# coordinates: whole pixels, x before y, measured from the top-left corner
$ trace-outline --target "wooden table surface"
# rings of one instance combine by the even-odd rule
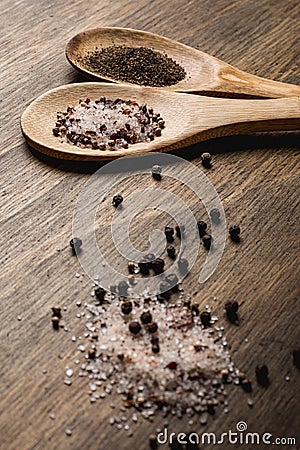
[[[50,89],[60,85],[83,80],[66,61],[64,50],[69,38],[83,30],[100,26],[130,27],[161,34],[204,51],[249,72],[279,81],[300,84],[299,56],[300,10],[298,0],[169,0],[109,1],[99,0],[66,2],[39,0],[1,0],[1,166],[1,251],[1,352],[0,447],[4,450],[27,450],[148,449],[148,435],[164,425],[164,419],[158,414],[152,422],[143,420],[132,438],[126,438],[124,432],[108,425],[110,399],[90,405],[86,381],[74,376],[72,387],[63,384],[65,367],[73,365],[79,351],[70,336],[84,334],[84,320],[75,318],[78,310],[75,302],[90,299],[91,281],[87,276],[75,277],[75,272],[83,272],[76,258],[71,256],[69,243],[72,233],[72,218],[76,198],[95,167],[88,165],[74,166],[39,157],[27,147],[20,130],[20,115],[33,99]],[[246,421],[249,431],[261,433],[270,432],[274,437],[296,437],[299,444],[279,448],[300,448],[299,370],[293,365],[292,352],[299,347],[299,214],[299,133],[234,137],[214,140],[176,152],[201,168],[200,154],[205,150],[214,153],[213,169],[205,172],[216,188],[223,203],[228,224],[240,224],[243,242],[237,246],[228,240],[219,267],[204,285],[198,285],[199,262],[195,265],[183,286],[203,308],[216,295],[213,308],[225,330],[234,362],[252,380],[254,405],[251,409],[247,403],[249,396],[238,387],[229,386],[229,413],[218,411],[204,428],[197,420],[190,426],[187,419],[169,419],[169,432],[204,431],[220,433],[235,429],[237,421]],[[226,321],[223,309],[227,300],[237,300],[240,304],[241,325],[237,328]],[[70,330],[55,332],[51,326],[51,307],[54,303],[64,307],[63,318]],[[265,363],[269,366],[271,384],[266,390],[255,382],[255,366]],[[191,208],[195,216],[204,214],[204,208],[191,198]],[[148,220],[146,216],[133,226],[133,235],[139,236],[139,229]],[[103,223],[109,224],[111,211],[103,215]],[[146,187],[141,180],[134,188]],[[65,430],[72,428],[72,435],[67,437]],[[188,192],[180,194],[188,202]],[[252,448],[269,448],[263,444]],[[55,420],[48,416],[55,412]]]

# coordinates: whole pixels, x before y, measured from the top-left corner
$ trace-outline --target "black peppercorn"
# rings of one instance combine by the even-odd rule
[[[119,195],[115,195],[113,198],[112,204],[117,208],[123,201],[123,199],[122,195],[118,194]]]
[[[142,323],[143,324],[147,324],[151,323],[152,319],[152,314],[148,311],[146,311],[141,314],[140,319]]]
[[[262,386],[267,387],[269,384],[269,380],[268,376],[269,374],[268,367],[265,365],[261,366],[257,366],[255,370],[257,382]]]
[[[159,344],[159,340],[158,336],[152,336],[151,339],[151,343],[153,346],[157,346]]]
[[[201,313],[200,317],[202,325],[206,328],[210,326],[211,316],[211,314],[207,311],[205,311]]]
[[[204,246],[206,250],[210,250],[212,242],[212,236],[208,234],[206,234],[202,237],[202,241]]]
[[[163,273],[164,267],[164,260],[160,259],[162,258],[158,258],[151,262],[151,267],[157,275]]]
[[[155,255],[153,253],[149,253],[145,255],[144,260],[148,262],[149,269],[153,268],[152,267],[152,263],[155,259]]]
[[[161,166],[157,165],[154,165],[152,168],[152,177],[156,180],[160,181],[161,180],[161,176],[162,170]]]
[[[179,280],[176,274],[169,274],[169,275],[165,277],[165,281],[169,284],[172,291],[173,292],[178,292],[178,284]]]
[[[183,225],[178,226],[178,224],[175,228],[176,234],[179,239],[183,239],[182,238],[184,235],[185,230],[185,226]]]
[[[96,288],[94,292],[95,294],[96,299],[100,302],[101,305],[104,302],[105,298],[106,290],[101,287],[97,287],[99,288]]]
[[[159,353],[160,349],[159,345],[152,345],[152,352],[155,353]]]
[[[225,308],[227,317],[230,321],[231,322],[237,325],[239,324],[239,321],[237,313],[239,307],[238,302],[234,301],[235,302],[228,302],[225,304]]]
[[[229,228],[229,233],[232,241],[238,243],[240,242],[240,227],[236,225]]]
[[[164,281],[162,282],[161,282],[159,286],[160,294],[164,299],[169,300],[170,298],[171,293],[170,292],[170,286],[168,282]]]
[[[96,355],[96,349],[94,348],[92,348],[88,350],[88,358],[91,359],[95,359]]]
[[[56,316],[55,316],[51,318],[53,329],[58,330],[59,328],[59,318]]]
[[[74,255],[80,252],[81,250],[82,242],[80,238],[75,237],[70,240],[70,246],[72,249]]]
[[[190,308],[192,312],[193,315],[198,316],[199,316],[200,311],[199,310],[199,306],[196,304],[192,304]]]
[[[137,335],[141,330],[141,326],[139,322],[135,321],[134,321],[129,324],[129,330],[132,334]]]
[[[174,240],[174,229],[171,227],[166,226],[164,231],[165,233],[165,237],[166,235],[167,242],[172,243]]]
[[[220,212],[217,208],[213,208],[209,213],[212,221],[213,223],[218,224],[220,223]]]
[[[244,391],[248,393],[252,392],[252,386],[251,381],[246,378],[242,378],[244,379],[240,379],[240,384]]]
[[[211,168],[211,164],[212,158],[211,154],[207,152],[206,152],[201,155],[202,163],[205,168]]]
[[[149,275],[149,262],[145,260],[141,260],[143,261],[140,261],[138,265],[139,265],[139,267],[141,274],[145,275]]]
[[[59,306],[53,306],[51,309],[53,313],[53,316],[60,318],[61,318],[61,307]]]
[[[158,325],[154,322],[153,322],[147,325],[147,331],[152,334],[157,332],[158,328]]]
[[[118,284],[118,292],[121,297],[126,297],[128,294],[128,289],[129,287],[126,281],[123,281]]]
[[[298,368],[300,371],[300,349],[298,349],[293,351],[293,362],[297,369]]]
[[[197,224],[198,229],[200,237],[202,238],[206,233],[207,225],[207,223],[201,220],[202,221],[198,221]]]
[[[152,450],[156,450],[158,447],[157,439],[156,434],[155,436],[154,434],[149,436],[149,443],[150,447]]]
[[[168,256],[172,259],[175,259],[176,257],[176,252],[174,247],[173,246],[169,246],[168,248],[167,246],[167,252]]]
[[[189,264],[187,259],[183,258],[180,258],[178,261],[178,267],[181,274],[185,276],[187,273],[189,268]]]
[[[128,265],[128,270],[130,274],[134,274],[135,272],[135,263],[133,262],[129,262]]]
[[[208,414],[213,415],[215,414],[215,410],[214,406],[213,401],[209,400],[207,402],[207,410]]]
[[[121,310],[124,315],[127,315],[131,313],[132,309],[133,306],[131,301],[126,301],[121,304]]]

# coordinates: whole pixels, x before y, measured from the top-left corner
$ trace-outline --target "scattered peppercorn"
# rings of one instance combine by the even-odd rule
[[[293,351],[293,362],[297,369],[298,368],[300,371],[300,349],[298,349]]]
[[[169,300],[171,295],[170,290],[170,286],[168,282],[166,281],[162,281],[159,286],[160,294],[164,299]]]
[[[239,324],[239,320],[237,312],[239,308],[238,302],[236,301],[232,302],[228,302],[225,304],[225,308],[227,317],[230,321],[231,322],[237,325]]]
[[[144,259],[145,260],[140,261],[138,265],[139,265],[139,268],[142,275],[149,275],[149,262]]]
[[[153,322],[151,322],[151,323],[147,325],[147,331],[152,334],[157,332],[158,328],[158,327],[157,323]]]
[[[164,231],[165,233],[165,237],[166,235],[167,242],[172,243],[174,240],[174,229],[171,227],[166,226]]]
[[[261,385],[265,387],[266,387],[270,384],[268,376],[269,374],[268,367],[265,365],[261,366],[257,366],[255,370],[257,382]]]
[[[178,267],[181,274],[185,276],[187,273],[189,268],[189,264],[187,259],[183,258],[180,258],[178,261]]]
[[[207,403],[207,411],[210,415],[214,415],[215,413],[215,411],[214,404],[212,400],[208,400]]]
[[[61,307],[59,306],[53,306],[51,309],[53,313],[53,316],[60,318],[61,318]]]
[[[88,350],[88,358],[91,359],[95,359],[96,355],[96,349],[94,348],[92,348]]]
[[[150,311],[145,311],[141,314],[140,319],[143,325],[144,324],[148,324],[152,322],[152,313],[151,315]]]
[[[181,226],[176,225],[175,229],[177,237],[181,240],[184,235],[185,230],[185,226],[183,225],[179,225]]]
[[[202,238],[206,233],[207,227],[207,223],[202,220],[201,220],[197,222],[197,225],[200,237]]]
[[[160,351],[160,346],[158,345],[152,345],[152,352],[155,353],[159,353]]]
[[[100,286],[99,287],[95,289],[94,293],[96,298],[100,303],[101,305],[105,300],[105,296],[106,292],[105,289]]]
[[[202,325],[206,328],[210,326],[211,316],[211,314],[207,311],[205,311],[201,313],[200,317]]]
[[[122,195],[118,194],[119,195],[115,195],[113,198],[112,204],[117,208],[123,201],[123,199]]]
[[[134,274],[135,272],[135,267],[136,267],[134,262],[128,262],[128,271],[130,274]]]
[[[70,246],[72,249],[74,255],[78,254],[81,251],[82,241],[80,238],[75,237],[70,240]]]
[[[233,226],[229,228],[229,233],[232,241],[238,243],[240,242],[240,227],[236,225]]]
[[[165,54],[146,47],[131,47],[123,45],[114,45],[108,47],[94,50],[89,52],[82,58],[82,62],[86,65],[89,70],[103,77],[125,82],[151,86],[170,86],[176,84],[185,78],[186,73],[183,67]]]
[[[167,368],[171,370],[176,370],[178,365],[177,362],[173,361],[169,363],[168,363],[166,367]]]
[[[158,165],[154,165],[152,168],[152,176],[155,180],[159,181],[161,180],[162,168],[162,167]]]
[[[149,444],[151,449],[156,450],[158,447],[157,439],[156,435],[152,434],[149,437]]]
[[[159,340],[158,336],[152,336],[151,339],[151,344],[155,346],[156,345],[158,345],[159,341]]]
[[[217,208],[213,208],[209,213],[212,221],[213,223],[218,224],[220,223],[220,212]]]
[[[172,259],[175,259],[176,257],[176,251],[174,247],[173,246],[169,246],[168,248],[167,246],[167,252],[168,256]]]
[[[131,313],[132,311],[133,306],[131,301],[126,301],[121,304],[121,310],[124,315],[127,315]]]
[[[152,262],[151,267],[154,271],[156,275],[163,273],[164,269],[164,264],[165,266],[164,260],[160,258],[157,258]]]
[[[138,321],[134,321],[129,324],[129,330],[132,334],[137,335],[141,330],[141,326],[139,322]]]
[[[212,242],[212,236],[208,234],[206,234],[202,237],[202,241],[204,246],[206,250],[210,250]]]
[[[59,318],[56,316],[54,316],[51,318],[53,329],[58,330],[59,328]]]
[[[169,275],[165,277],[165,281],[169,284],[172,291],[173,293],[178,292],[178,288],[179,290],[178,284],[179,280],[176,274],[169,274]]]
[[[211,166],[212,157],[210,153],[206,152],[201,155],[202,163],[205,168],[211,168],[212,164]]]
[[[128,294],[128,289],[129,287],[127,282],[125,281],[123,281],[118,284],[118,292],[121,297],[126,297]]]
[[[240,379],[240,384],[244,391],[248,393],[252,392],[252,386],[251,381],[246,378],[242,378],[244,379]]]

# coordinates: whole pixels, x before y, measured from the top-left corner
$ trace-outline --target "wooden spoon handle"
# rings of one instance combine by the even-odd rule
[[[215,101],[219,100],[223,103],[221,108],[214,104],[214,113],[207,104],[206,111],[214,119],[210,119],[209,126],[198,135],[199,141],[211,138],[219,137],[236,134],[246,134],[254,132],[283,131],[291,131],[300,130],[300,98],[281,98],[283,99],[259,100],[244,100],[222,99],[214,99]],[[210,106],[213,107],[213,102]]]
[[[300,86],[291,84],[274,81],[256,76],[242,71],[231,66],[220,67],[217,73],[218,85],[217,91],[220,92],[236,94],[239,96],[247,95],[257,97],[275,98],[290,97],[300,97]]]

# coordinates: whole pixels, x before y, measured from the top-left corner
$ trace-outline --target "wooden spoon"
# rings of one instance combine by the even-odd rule
[[[108,83],[78,83],[58,87],[44,94],[31,103],[22,115],[21,122],[22,131],[29,145],[44,153],[58,158],[80,160],[108,160],[127,155],[137,155],[145,152],[156,151],[168,151],[193,144],[207,139],[229,135],[260,131],[285,130],[300,130],[300,102],[298,98],[289,98],[265,100],[248,100],[205,97],[150,88]],[[92,100],[96,100],[102,96],[112,99],[134,100],[140,105],[146,104],[162,116],[165,121],[165,126],[161,136],[148,143],[139,143],[130,145],[128,149],[112,150],[94,150],[90,148],[80,148],[72,144],[60,142],[59,138],[53,135],[52,130],[56,122],[56,115],[58,111],[65,111],[69,105],[75,106],[79,100],[88,97]]]
[[[166,54],[186,69],[187,77],[175,85],[162,88],[166,90],[214,96],[241,97],[264,97],[275,98],[300,96],[300,86],[293,85],[269,80],[247,73],[205,53],[180,43],[152,33],[122,28],[98,28],[79,33],[67,43],[66,56],[70,63],[84,75],[90,78],[118,82],[117,80],[101,76],[89,69],[82,58],[90,51],[115,45],[124,45],[132,47],[144,46]]]

